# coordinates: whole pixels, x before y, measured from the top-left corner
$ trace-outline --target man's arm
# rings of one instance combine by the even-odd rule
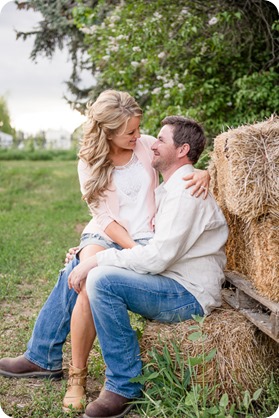
[[[163,210],[156,222],[155,235],[146,246],[138,245],[130,249],[117,250],[112,248],[99,252],[94,256],[87,259],[74,268],[69,277],[69,287],[74,289],[79,293],[81,281],[85,280],[90,270],[97,266],[107,265],[129,269],[142,274],[158,274],[164,271],[185,253],[193,244],[200,235],[200,230],[203,226],[203,199],[193,199],[186,190],[178,193],[170,193],[164,201]]]
[[[185,191],[182,192],[169,194],[164,201],[163,210],[156,221],[154,238],[145,246],[136,246],[131,249],[119,251],[112,249],[101,252],[96,255],[97,265],[109,265],[129,269],[143,274],[147,273],[156,274],[163,272],[178,259],[191,247],[198,237],[200,233],[200,229],[196,228],[197,224],[202,225],[203,211],[203,205],[200,204],[200,199],[194,199]]]

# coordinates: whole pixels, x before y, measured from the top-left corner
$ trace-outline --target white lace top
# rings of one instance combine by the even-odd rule
[[[151,237],[153,235],[150,231],[148,213],[148,211],[145,203],[147,196],[150,192],[149,190],[150,186],[150,179],[143,166],[134,153],[133,154],[129,162],[123,166],[116,166],[113,172],[113,181],[116,187],[119,201],[119,206],[120,210],[119,214],[120,218],[129,220],[129,233],[133,239],[138,239]]]

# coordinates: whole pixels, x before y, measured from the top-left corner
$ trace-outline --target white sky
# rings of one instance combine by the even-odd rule
[[[72,132],[86,119],[76,111],[71,110],[65,99],[63,99],[63,94],[68,95],[64,81],[68,80],[71,70],[71,63],[67,59],[67,51],[58,51],[53,59],[39,58],[37,65],[29,59],[33,44],[32,40],[16,40],[15,29],[24,31],[32,29],[40,18],[40,14],[32,11],[17,10],[13,1],[0,0],[0,96],[4,96],[7,102],[12,124],[15,129],[34,134],[40,130],[55,129],[63,129]],[[279,9],[279,0],[271,0],[274,5]],[[93,80],[89,78],[88,85],[93,84]]]
[[[67,51],[58,51],[52,61],[42,56],[35,64],[29,57],[32,49],[33,41],[29,39],[25,41],[16,39],[15,29],[20,30],[31,30],[40,19],[41,14],[30,11],[17,10],[14,2],[0,1],[0,97],[4,96],[7,102],[12,126],[17,130],[33,134],[41,130],[54,129],[65,129],[71,133],[86,119],[77,112],[73,111],[63,98],[63,94],[67,95],[67,89],[64,81],[68,80],[71,70],[71,63],[67,59]],[[92,85],[92,77],[89,81]]]

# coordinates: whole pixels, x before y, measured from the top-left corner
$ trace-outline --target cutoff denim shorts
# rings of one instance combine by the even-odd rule
[[[79,249],[76,255],[85,247],[88,245],[98,245],[104,247],[105,249],[114,248],[118,250],[122,250],[123,249],[121,246],[114,242],[108,240],[99,234],[97,233],[84,233],[86,234],[82,234],[79,246]],[[134,241],[141,245],[147,245],[149,241],[152,238],[146,238],[142,239],[137,239]]]

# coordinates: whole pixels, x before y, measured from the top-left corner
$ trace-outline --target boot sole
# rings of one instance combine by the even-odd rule
[[[63,371],[61,370],[53,372],[44,372],[32,372],[18,373],[14,373],[2,370],[0,370],[0,375],[11,378],[36,378],[47,379],[58,380],[62,379],[63,375]]]
[[[136,405],[132,404],[130,405],[128,405],[123,412],[117,415],[114,415],[107,418],[121,418],[122,418],[131,411],[131,409]],[[86,414],[83,414],[82,418],[93,418],[91,417]],[[94,418],[105,418],[107,417],[96,417],[96,415]]]

